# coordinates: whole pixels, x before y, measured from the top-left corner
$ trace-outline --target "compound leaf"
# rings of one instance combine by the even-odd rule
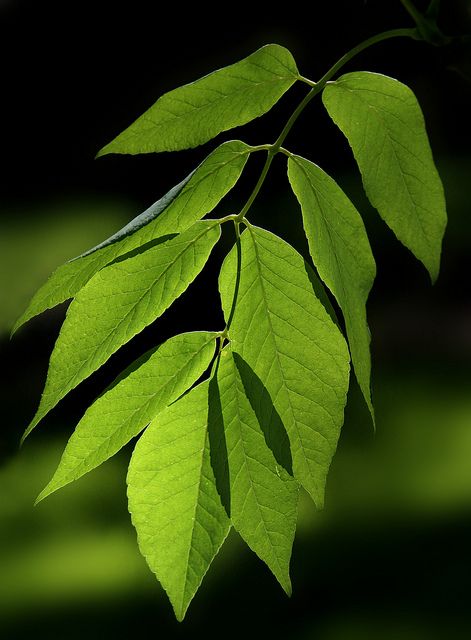
[[[202,269],[220,235],[220,225],[212,221],[199,221],[180,235],[143,253],[113,264],[98,272],[79,293],[71,304],[51,357],[46,383],[38,410],[24,435],[23,440],[48,411],[54,407],[66,394],[102,365],[115,351],[157,318],[181,295]]]
[[[269,567],[287,594],[291,595],[291,584],[289,574],[290,557],[296,526],[298,494],[298,485],[277,462],[267,443],[255,413],[250,404],[230,348],[222,350],[217,372],[217,380],[227,453],[230,488],[230,515],[233,526],[250,547]]]
[[[294,192],[301,206],[304,226],[311,256],[320,276],[335,296],[344,316],[355,373],[372,416],[373,410],[370,393],[370,383],[371,363],[369,346],[370,335],[366,319],[366,301],[374,280],[376,269],[374,260],[364,225],[360,215],[354,206],[335,181],[316,165],[306,159],[292,155],[288,161],[288,176]]]
[[[250,226],[241,236],[241,260],[237,299],[229,332],[233,351],[239,354],[263,382],[286,429],[290,441],[294,476],[309,492],[318,506],[322,506],[327,472],[336,447],[342,423],[349,376],[349,353],[343,336],[315,295],[302,258],[291,246],[278,237],[262,229]],[[235,247],[226,258],[220,277],[220,289],[225,317],[230,317],[237,278],[237,257]]]
[[[172,151],[196,147],[208,141],[223,131],[242,125],[267,112],[293,84],[300,77],[295,62],[289,50],[271,43],[261,48],[243,60],[214,72],[196,81],[176,89],[160,97],[156,103],[116,138],[104,147],[98,155],[110,153],[123,153],[134,154],[165,151]]]
[[[446,223],[446,209],[442,184],[433,161],[422,113],[415,96],[409,88],[396,80],[379,74],[364,72],[354,72],[342,76],[336,81],[328,84],[323,91],[323,102],[330,116],[347,137],[361,172],[364,186],[368,198],[397,237],[427,268],[433,281],[437,278],[439,269],[441,245]]]
[[[117,381],[91,405],[77,426],[67,445],[53,478],[38,497],[37,502],[98,466],[117,452],[153,420],[158,413],[181,396],[206,370],[213,356],[215,347],[215,334],[210,332],[193,332],[177,335],[146,354],[130,367],[130,373]]]
[[[168,595],[178,620],[182,620],[190,603],[211,563],[225,539],[230,528],[230,523],[217,491],[210,459],[207,431],[208,415],[208,382],[201,384],[165,410],[153,421],[137,443],[128,471],[128,490],[129,508],[133,523],[137,531],[140,550]]]
[[[239,141],[230,141],[221,145],[214,151],[186,178],[122,229],[106,240],[78,257],[57,268],[42,287],[37,291],[25,311],[15,324],[13,333],[30,319],[46,310],[74,296],[90,279],[94,274],[117,258],[168,235],[182,232],[198,220],[213,210],[220,201],[234,186],[241,174],[250,152],[250,147]]]

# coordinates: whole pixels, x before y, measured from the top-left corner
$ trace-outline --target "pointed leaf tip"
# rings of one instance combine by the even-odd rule
[[[207,571],[229,532],[230,523],[219,496],[210,460],[208,436],[208,383],[204,382],[196,387],[169,407],[154,420],[138,442],[132,457],[127,477],[129,506],[132,520],[137,532],[140,550],[168,595],[178,621],[183,620],[188,607]]]
[[[144,114],[113,140],[102,148],[98,154],[119,153],[135,154],[166,151],[173,151],[190,148],[203,144],[222,132],[247,123],[267,112],[296,81],[299,75],[295,62],[290,52],[280,45],[270,44],[261,48],[243,60],[209,74],[191,83],[164,94]]]
[[[364,225],[360,215],[354,206],[336,182],[318,166],[302,157],[294,155],[288,159],[288,175],[290,183],[302,209],[303,224],[313,262],[321,278],[334,295],[344,315],[349,345],[356,376],[374,423],[374,414],[370,390],[371,361],[370,354],[370,335],[366,318],[366,302],[376,274],[376,267]]]
[[[116,453],[134,437],[140,433],[160,412],[177,399],[198,380],[208,367],[214,354],[216,333],[208,332],[192,332],[177,335],[145,354],[129,367],[87,410],[68,442],[54,476],[40,495],[42,499],[94,469]]]
[[[221,354],[217,374],[218,402],[221,408],[222,425],[220,431],[224,436],[230,483],[230,513],[233,526],[252,550],[265,562],[287,594],[291,594],[291,583],[289,575],[289,565],[297,518],[298,484],[277,462],[273,453],[267,445],[264,432],[250,403],[230,347],[226,347]],[[266,394],[262,397],[261,388],[252,385],[251,401],[258,405],[267,400]],[[267,404],[266,413],[271,409]],[[210,423],[210,429],[216,427]],[[210,404],[213,399],[210,393]]]
[[[252,226],[241,234],[241,268],[237,302],[230,329],[230,335],[233,351],[239,354],[263,383],[286,430],[290,441],[294,476],[307,490],[318,505],[322,504],[327,473],[335,451],[342,423],[349,378],[349,353],[343,336],[313,292],[303,259],[294,248],[280,238],[262,229]],[[237,256],[234,248],[225,261],[220,278],[220,291],[226,320],[231,310],[237,271]]]
[[[442,240],[446,225],[446,208],[443,187],[433,159],[421,110],[414,94],[409,87],[392,78],[379,74],[367,72],[354,72],[342,76],[336,81],[328,84],[323,91],[322,99],[330,116],[347,138],[359,167],[366,193],[370,201],[397,237],[424,265],[429,272],[432,282],[436,280],[439,271]]]
[[[198,221],[184,232],[174,238],[143,253],[113,264],[98,272],[79,293],[70,306],[65,320],[51,356],[47,379],[37,412],[25,433],[24,439],[46,414],[69,392],[100,367],[117,350],[161,315],[187,288],[203,268],[213,248],[220,236],[220,226],[213,221]]]
[[[192,173],[124,227],[104,241],[56,269],[46,282],[35,294],[25,311],[16,322],[12,330],[12,335],[24,324],[37,315],[50,308],[75,296],[95,274],[118,258],[161,241],[170,234],[181,233],[210,212],[232,188],[240,177],[250,152],[250,147],[241,141],[233,140],[219,145]]]

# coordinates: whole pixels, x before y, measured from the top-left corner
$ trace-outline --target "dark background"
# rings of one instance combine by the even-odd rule
[[[106,237],[180,181],[220,142],[233,136],[254,144],[273,142],[306,89],[295,86],[266,117],[196,149],[173,154],[94,157],[99,150],[166,91],[248,55],[261,45],[274,41],[291,49],[302,74],[316,80],[349,48],[381,30],[413,25],[398,0],[355,0],[312,3],[309,17],[300,4],[217,4],[70,2],[0,0],[1,120],[0,226],[0,322],[3,371],[0,452],[0,638],[127,637],[143,633],[163,638],[205,636],[254,637],[264,628],[266,635],[339,640],[362,638],[465,638],[471,636],[469,536],[471,532],[471,455],[469,249],[471,58],[470,49],[456,44],[441,49],[403,39],[385,42],[360,55],[345,70],[372,70],[393,76],[412,87],[423,109],[434,155],[445,186],[450,220],[444,244],[442,274],[432,289],[424,268],[397,242],[365,200],[349,148],[318,102],[308,107],[285,142],[285,146],[312,159],[337,178],[363,214],[378,265],[378,275],[369,305],[378,429],[374,437],[356,388],[352,388],[343,433],[329,481],[326,510],[319,515],[304,501],[291,569],[295,595],[287,600],[266,569],[233,537],[202,586],[182,626],[173,621],[170,606],[138,553],[125,502],[125,468],[131,449],[33,510],[32,501],[53,472],[66,438],[90,401],[130,359],[179,330],[223,328],[216,287],[218,265],[231,239],[229,233],[201,277],[164,317],[120,353],[45,419],[20,452],[17,443],[37,404],[51,350],[64,316],[64,305],[31,322],[10,343],[7,332],[33,293],[55,266]],[[284,159],[278,157],[251,214],[253,220],[284,236],[305,253],[298,208],[284,177]],[[466,0],[444,0],[441,27],[449,35],[471,31],[471,3]],[[220,214],[236,211],[248,196],[260,169],[259,158],[253,158],[234,194],[221,203]]]

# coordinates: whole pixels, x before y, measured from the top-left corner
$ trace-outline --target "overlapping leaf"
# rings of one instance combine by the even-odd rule
[[[394,79],[378,74],[366,72],[356,72],[342,75],[338,80],[327,85],[323,93],[323,101],[330,116],[348,139],[361,172],[365,190],[370,201],[403,244],[408,247],[427,268],[433,281],[438,276],[442,238],[446,224],[446,210],[442,184],[434,164],[425,128],[422,112],[411,89]]]
[[[210,459],[207,431],[208,411],[208,382],[198,386],[159,415],[150,425],[138,442],[131,460],[128,475],[128,489],[129,507],[134,525],[138,534],[139,546],[149,565],[168,594],[178,620],[183,619],[188,606],[212,561],[229,531],[230,523],[217,491]]]
[[[276,236],[262,229],[251,227],[241,235],[241,269],[237,301],[229,333],[233,350],[245,360],[265,386],[286,428],[290,440],[294,475],[309,492],[318,506],[322,506],[327,472],[336,447],[342,422],[349,377],[349,355],[344,338],[314,294],[302,257],[288,244]],[[226,259],[220,278],[220,287],[225,317],[229,318],[233,300],[237,268],[236,252],[234,248]]]
[[[135,448],[128,474],[129,506],[142,552],[168,594],[178,619],[182,618],[232,524],[251,549],[266,563],[287,593],[291,591],[289,564],[295,529],[299,481],[320,507],[323,503],[326,479],[343,420],[349,376],[349,354],[323,281],[343,311],[355,372],[371,413],[369,333],[366,321],[366,303],[375,275],[375,264],[361,217],[337,184],[316,165],[281,148],[286,132],[322,83],[298,107],[275,144],[257,147],[289,154],[288,177],[301,206],[310,253],[320,279],[292,246],[243,219],[246,229],[224,263],[219,282],[226,327],[223,333],[198,332],[178,335],[138,359],[90,406],[70,439],[57,470],[38,500],[96,467],[149,425]],[[117,233],[58,269],[36,295],[14,329],[41,312],[75,295],[52,355],[44,392],[37,412],[24,437],[58,401],[168,308],[201,271],[221,233],[219,221],[201,221],[236,183],[253,148],[236,140],[221,145],[189,176]],[[322,98],[329,114],[347,137],[357,161],[369,199],[400,240],[423,262],[434,281],[438,273],[442,238],[446,222],[444,193],[432,157],[420,109],[411,90],[395,80],[372,73],[349,73],[325,86]],[[157,152],[191,148],[266,113],[300,77],[290,52],[278,45],[267,45],[243,60],[168,93],[97,154]],[[230,343],[220,350],[208,380],[190,390],[211,363],[215,340],[226,341]],[[253,196],[265,178],[268,161]]]
[[[37,413],[25,433],[24,438],[51,408],[71,390],[103,364],[115,351],[162,314],[188,286],[202,269],[220,235],[220,226],[213,221],[198,221],[186,231],[174,238],[141,254],[113,264],[98,272],[79,293],[70,306],[52,355],[45,387]]]
[[[288,174],[291,185],[302,208],[303,222],[311,256],[320,276],[332,292],[342,310],[345,320],[352,358],[357,378],[372,415],[373,411],[370,394],[370,383],[371,363],[369,347],[370,337],[366,319],[366,301],[374,279],[376,270],[374,260],[364,225],[360,215],[351,202],[334,180],[315,164],[298,156],[291,156],[288,161]]]
[[[156,103],[116,138],[102,149],[99,154],[114,153],[126,153],[131,154],[177,150],[195,147],[206,142],[221,132],[246,123],[267,112],[293,84],[299,76],[295,61],[288,50],[272,43],[261,48],[243,60],[214,72],[196,81],[176,89],[160,97]]]
[[[268,446],[256,415],[249,401],[231,351],[229,347],[222,351],[217,372],[217,382],[229,472],[230,496],[230,517],[235,528],[253,551],[267,564],[287,593],[291,594],[291,584],[289,574],[289,565],[296,524],[298,493],[297,484],[277,462]]]
[[[135,436],[163,409],[181,396],[202,375],[209,365],[214,353],[215,341],[215,334],[208,332],[182,333],[170,339],[138,360],[131,368],[130,374],[120,379],[91,405],[77,426],[69,441],[53,478],[38,497],[38,501],[95,468],[113,455]]]
[[[238,141],[230,141],[221,145],[204,160],[196,170],[140,215],[118,232],[81,256],[60,266],[36,293],[25,311],[15,324],[13,332],[33,317],[74,296],[90,279],[94,274],[117,258],[169,234],[180,233],[210,212],[231,189],[238,180],[247,160],[250,149],[245,143]]]

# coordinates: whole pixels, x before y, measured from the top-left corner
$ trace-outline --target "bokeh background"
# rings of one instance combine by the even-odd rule
[[[56,266],[106,237],[148,206],[191,171],[226,135],[199,149],[172,154],[94,158],[96,152],[166,91],[243,57],[267,42],[277,42],[291,49],[303,74],[316,80],[340,55],[364,38],[383,30],[412,24],[398,0],[355,0],[312,3],[224,3],[82,2],[4,0],[0,2],[1,118],[0,226],[0,343],[2,368],[0,454],[0,639],[125,638],[151,635],[156,638],[282,637],[327,640],[424,640],[471,638],[471,305],[470,301],[471,55],[469,47],[454,45],[441,49],[405,40],[386,42],[358,57],[347,69],[365,69],[389,74],[412,86],[422,105],[436,162],[444,182],[450,220],[444,244],[442,274],[433,289],[424,270],[397,241],[367,203],[348,146],[317,103],[307,109],[285,143],[288,148],[312,159],[333,174],[363,213],[378,265],[378,275],[369,303],[378,432],[374,435],[356,386],[351,387],[345,424],[328,483],[325,511],[319,513],[303,498],[292,561],[293,597],[288,600],[264,566],[232,535],[211,569],[182,624],[176,623],[167,599],[140,556],[126,507],[125,474],[132,446],[83,479],[33,508],[34,499],[52,474],[69,435],[90,401],[106,386],[121,367],[143,351],[180,330],[223,328],[215,281],[219,264],[232,239],[228,233],[200,278],[163,318],[150,327],[50,414],[19,451],[19,438],[35,409],[45,377],[48,359],[65,313],[65,304],[34,320],[10,341],[7,332],[35,290]],[[305,253],[298,208],[285,179],[283,158],[278,159],[253,209],[252,218],[284,236]],[[306,89],[297,86],[264,118],[230,134],[254,144],[272,142]],[[444,0],[441,21],[445,33],[471,32],[470,0]],[[236,211],[249,193],[260,169],[259,158],[252,158],[236,191],[221,204],[221,214]]]

